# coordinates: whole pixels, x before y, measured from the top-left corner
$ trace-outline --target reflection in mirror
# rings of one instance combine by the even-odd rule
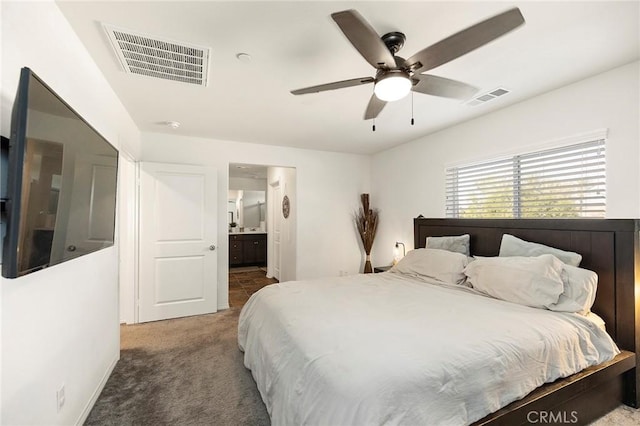
[[[265,220],[265,207],[266,195],[265,191],[243,191],[243,226],[246,228],[259,228],[261,223]]]
[[[229,226],[234,227],[230,224],[234,223],[239,227],[248,230],[255,230],[263,227],[266,219],[266,191],[236,190],[230,190],[228,204]]]
[[[238,197],[238,191],[229,191],[228,207],[227,209],[229,218],[228,223],[230,229],[236,227],[238,224],[239,217],[238,210],[237,202],[236,198]]]
[[[21,211],[19,238],[22,249],[19,253],[18,263],[21,269],[29,269],[49,262],[54,233],[54,229],[58,207],[59,194],[61,186],[62,163],[63,157],[63,144],[59,143],[28,139],[25,157],[25,166],[23,170],[23,181],[25,185],[23,199],[24,206]]]
[[[263,165],[243,164],[232,164],[229,165],[229,190],[228,199],[229,203],[228,212],[233,212],[235,221],[238,226],[236,231],[245,232],[265,231],[267,211],[266,206],[267,182],[267,175],[268,167]]]

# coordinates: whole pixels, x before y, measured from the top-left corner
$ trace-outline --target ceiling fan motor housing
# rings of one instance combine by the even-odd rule
[[[380,69],[376,71],[376,76],[374,82],[378,82],[386,78],[393,77],[402,77],[410,79],[410,73],[405,70],[401,69],[392,69],[388,70]]]
[[[401,32],[390,32],[380,37],[385,44],[391,53],[394,55],[403,47],[406,40],[406,36]]]

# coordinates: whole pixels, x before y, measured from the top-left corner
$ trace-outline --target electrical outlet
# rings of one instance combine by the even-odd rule
[[[64,382],[56,392],[57,404],[57,409],[59,413],[63,407],[65,403],[65,387]]]

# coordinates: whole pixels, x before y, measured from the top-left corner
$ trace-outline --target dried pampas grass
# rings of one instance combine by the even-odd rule
[[[378,213],[377,209],[371,209],[369,203],[369,194],[363,193],[361,196],[361,200],[362,206],[355,215],[355,222],[362,241],[366,256],[364,271],[364,273],[369,273],[373,272],[370,260],[370,255],[378,225]]]

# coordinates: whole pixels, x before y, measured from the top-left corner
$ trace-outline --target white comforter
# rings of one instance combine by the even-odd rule
[[[463,287],[428,284],[392,272],[270,285],[254,294],[242,310],[239,322],[239,347],[245,352],[244,363],[251,370],[274,425],[458,425],[471,423],[523,396],[542,384],[577,372],[587,367],[612,359],[619,351],[610,337],[592,322],[576,314],[559,313],[527,307],[478,295]]]

